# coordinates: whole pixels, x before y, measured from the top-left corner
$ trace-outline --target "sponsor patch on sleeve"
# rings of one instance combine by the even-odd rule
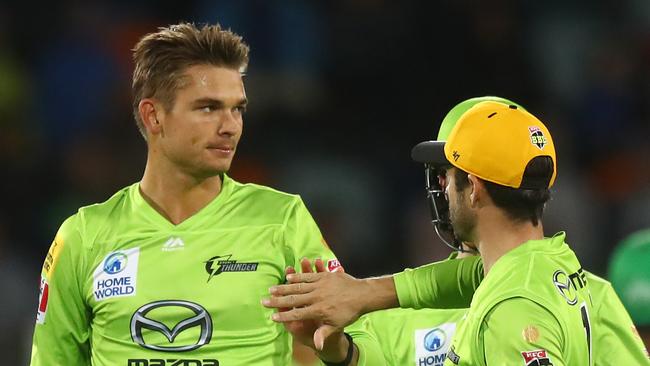
[[[344,269],[340,263],[337,259],[332,259],[327,261],[327,268],[329,272],[342,271],[344,271]]]
[[[40,284],[39,297],[39,302],[37,314],[37,321],[36,319],[37,324],[45,324],[45,318],[47,309],[49,294],[49,285],[47,279],[43,276],[41,276]]]
[[[56,265],[64,243],[62,239],[57,235],[51,245],[49,249],[43,265],[42,274],[47,280],[51,280],[51,275],[53,272]]]
[[[521,353],[525,363],[523,364],[526,366],[553,366],[550,359],[547,355],[546,350],[536,350],[532,351],[522,351]]]
[[[95,269],[93,276],[93,294],[96,301],[102,301],[110,298],[132,296],[136,295],[136,286],[139,255],[139,248],[134,248],[108,253]]]

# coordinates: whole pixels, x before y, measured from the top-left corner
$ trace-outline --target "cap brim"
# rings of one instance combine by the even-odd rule
[[[411,154],[412,159],[417,162],[435,165],[448,165],[450,164],[446,158],[444,151],[445,141],[426,141],[418,144],[412,149]]]

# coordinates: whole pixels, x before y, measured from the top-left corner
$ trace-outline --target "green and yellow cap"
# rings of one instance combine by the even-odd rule
[[[546,126],[537,118],[516,104],[499,101],[488,100],[478,102],[460,114],[456,123],[451,129],[446,141],[426,141],[417,145],[412,152],[413,159],[420,162],[436,165],[450,164],[482,179],[503,186],[529,189],[550,188],[555,181],[556,171],[556,154],[552,138]],[[525,170],[533,159],[542,156],[550,157],[553,163],[553,170],[550,176],[540,180],[528,181],[526,186],[522,186]],[[444,133],[441,126],[440,138]]]

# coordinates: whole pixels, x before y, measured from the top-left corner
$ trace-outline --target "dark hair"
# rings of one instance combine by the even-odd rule
[[[205,64],[234,69],[243,73],[247,67],[249,48],[243,41],[241,37],[229,30],[222,29],[220,25],[204,25],[199,28],[190,23],[181,23],[161,28],[156,32],[145,35],[136,45],[133,50],[133,56],[135,63],[132,82],[133,102],[133,111],[136,122],[141,133],[146,138],[144,126],[140,118],[138,108],[140,101],[145,98],[155,97],[161,100],[165,109],[170,110],[173,105],[175,93],[183,84],[183,74],[186,68],[195,65]]]
[[[523,177],[521,186],[529,188],[514,188],[500,185],[480,179],[485,185],[487,191],[495,205],[504,210],[511,219],[518,221],[531,221],[535,227],[541,221],[545,204],[550,198],[550,191],[547,187],[553,173],[554,167],[552,158],[548,156],[538,156],[531,160],[527,166]],[[455,187],[459,192],[469,186],[468,173],[456,167],[455,172]],[[541,188],[531,188],[536,186]]]

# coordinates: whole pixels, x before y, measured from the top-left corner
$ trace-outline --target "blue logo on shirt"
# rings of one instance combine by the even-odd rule
[[[444,331],[439,328],[435,328],[426,334],[424,341],[424,346],[427,351],[434,352],[439,350],[445,345],[446,339],[446,335]]]
[[[116,252],[107,257],[104,263],[103,269],[106,273],[111,274],[116,274],[124,270],[127,266],[128,258],[126,254],[120,252]]]

